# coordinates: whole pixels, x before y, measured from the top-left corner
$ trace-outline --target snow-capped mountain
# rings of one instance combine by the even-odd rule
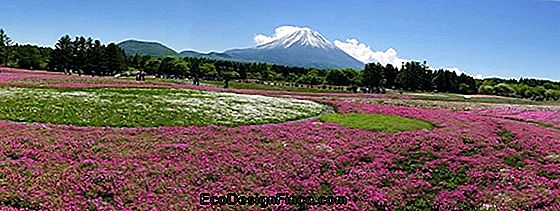
[[[211,58],[253,62],[263,62],[291,66],[325,69],[344,68],[348,68],[363,69],[364,64],[349,55],[337,47],[326,38],[318,32],[310,28],[297,27],[287,26],[287,29],[280,32],[277,30],[276,34],[270,37],[261,35],[266,40],[255,47],[250,48],[229,50],[222,53],[215,53],[203,54],[202,56]]]
[[[295,45],[312,47],[319,48],[328,49],[332,49],[337,48],[320,33],[309,28],[301,28],[291,33],[273,40],[267,43],[262,44],[256,47],[260,49],[285,48],[289,48]]]

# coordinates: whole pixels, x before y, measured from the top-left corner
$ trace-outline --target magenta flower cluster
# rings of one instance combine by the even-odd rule
[[[390,134],[344,128],[333,124],[308,121],[233,128],[212,126],[206,127],[168,127],[131,129],[63,126],[44,124],[22,124],[7,122],[0,122],[0,183],[0,203],[9,207],[48,209],[161,209],[166,210],[211,208],[198,205],[199,193],[226,194],[230,192],[273,195],[277,193],[306,194],[331,194],[348,196],[349,204],[337,208],[352,210],[375,209],[390,209],[425,206],[435,209],[466,209],[474,207],[493,207],[499,209],[560,209],[560,133],[556,130],[504,119],[442,110],[428,110],[409,107],[399,107],[351,102],[329,101],[338,105],[341,113],[380,113],[420,119],[434,123],[439,128],[429,131],[412,131]],[[274,209],[292,209],[296,207],[279,206]],[[325,208],[311,206],[312,211]]]

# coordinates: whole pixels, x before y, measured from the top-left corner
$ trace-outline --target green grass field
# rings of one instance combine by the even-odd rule
[[[413,130],[428,129],[432,129],[435,127],[431,124],[420,120],[401,117],[397,116],[376,114],[357,114],[353,113],[349,114],[341,114],[336,113],[332,114],[326,114],[319,117],[320,121],[338,124],[344,126],[351,128],[384,132],[388,132],[392,133],[395,132]]]
[[[236,126],[241,125],[274,123],[300,119],[318,115],[324,110],[324,106],[314,102],[301,100],[229,93],[223,93],[181,89],[150,89],[116,88],[71,89],[53,88],[0,88],[0,119],[22,122],[35,122],[87,126],[112,126],[127,127],[150,126],[185,126],[194,125],[198,126],[213,125]]]

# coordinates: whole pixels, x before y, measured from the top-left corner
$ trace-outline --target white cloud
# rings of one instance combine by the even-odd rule
[[[334,44],[348,54],[358,60],[364,63],[369,63],[378,62],[384,65],[391,64],[396,67],[402,68],[402,62],[407,63],[413,60],[408,59],[404,59],[399,57],[397,52],[394,48],[390,48],[384,51],[380,51],[372,50],[370,46],[364,43],[360,43],[357,39],[348,39],[345,41],[335,40]],[[454,72],[458,75],[460,75],[463,73],[472,77],[481,79],[484,77],[480,74],[476,75],[473,75],[456,67],[445,67],[435,68],[432,64],[427,64],[428,68],[432,70],[445,69]]]
[[[308,28],[293,26],[280,26],[275,29],[275,33],[271,36],[260,34],[256,35],[254,39],[258,46],[259,45],[260,45],[268,43],[273,41],[279,38],[283,37],[287,35],[303,29],[307,29]]]
[[[403,62],[409,62],[410,60],[398,57],[397,52],[394,48],[390,48],[385,51],[375,51],[370,48],[372,47],[365,44],[366,43],[361,43],[356,39],[348,39],[345,41],[335,40],[334,43],[337,47],[356,59],[364,63],[380,62],[383,65],[391,64],[396,67],[401,68]]]

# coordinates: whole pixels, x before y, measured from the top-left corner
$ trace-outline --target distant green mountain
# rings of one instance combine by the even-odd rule
[[[194,51],[186,50],[179,53],[180,58],[181,57],[205,57],[204,54]]]
[[[142,55],[159,56],[157,57],[166,56],[178,56],[178,53],[172,49],[160,43],[154,42],[141,41],[133,40],[127,40],[118,44],[119,47],[123,48],[127,55],[133,55],[137,54]]]

